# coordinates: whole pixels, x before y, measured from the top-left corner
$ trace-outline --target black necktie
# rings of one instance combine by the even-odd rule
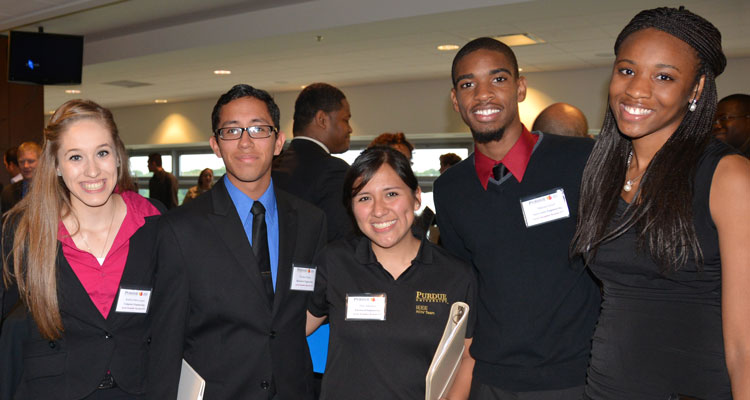
[[[255,201],[251,209],[253,215],[252,238],[252,244],[253,252],[256,258],[263,283],[269,300],[272,305],[274,294],[272,277],[271,273],[266,224],[265,221],[265,208],[259,201]]]
[[[496,181],[500,181],[500,179],[506,175],[509,171],[507,169],[502,163],[497,163],[493,168],[493,176]]]

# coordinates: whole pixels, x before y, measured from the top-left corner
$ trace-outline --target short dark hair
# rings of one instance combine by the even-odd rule
[[[388,146],[376,146],[365,149],[355,160],[349,168],[345,176],[343,186],[343,203],[359,234],[360,233],[355,219],[353,213],[352,202],[352,198],[360,192],[373,177],[380,167],[386,164],[390,166],[408,187],[415,193],[419,187],[417,178],[411,168],[411,164],[404,154]]]
[[[299,133],[308,126],[319,110],[328,113],[342,109],[342,104],[346,97],[341,90],[327,83],[313,83],[304,88],[300,93],[296,99],[293,119],[293,133]]]
[[[212,131],[215,136],[220,122],[220,113],[223,106],[234,100],[246,97],[251,97],[259,100],[265,103],[275,128],[278,130],[280,125],[280,111],[272,96],[266,90],[258,89],[246,84],[237,84],[228,91],[220,96],[214,107],[211,115]]]
[[[12,147],[7,150],[6,151],[4,155],[4,160],[9,164],[14,164],[19,167],[17,154],[18,152],[18,147],[16,146],[17,147]]]
[[[151,163],[153,162],[156,166],[161,167],[162,167],[162,158],[161,154],[157,153],[150,153],[148,156],[148,162]]]
[[[517,60],[514,53],[510,47],[504,43],[493,38],[487,37],[480,37],[469,42],[462,47],[457,53],[453,60],[451,73],[451,77],[454,88],[456,85],[456,71],[457,65],[464,57],[473,52],[479,50],[487,50],[499,52],[504,55],[511,62],[513,77],[518,79],[519,73]]]
[[[718,103],[729,102],[737,102],[745,112],[750,112],[750,95],[746,94],[736,93],[738,94],[733,94],[725,97],[721,99]]]

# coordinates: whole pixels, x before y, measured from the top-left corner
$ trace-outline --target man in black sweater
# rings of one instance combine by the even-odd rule
[[[435,184],[435,201],[442,242],[450,251],[472,263],[478,272],[478,288],[477,327],[470,352],[475,360],[471,399],[579,399],[583,392],[591,339],[598,314],[600,299],[598,288],[580,259],[568,259],[568,246],[575,230],[581,174],[594,141],[528,131],[519,120],[518,102],[525,100],[526,79],[519,76],[516,58],[509,47],[494,39],[480,38],[467,43],[453,60],[451,98],[455,109],[470,128],[475,142],[475,152],[440,176]]]

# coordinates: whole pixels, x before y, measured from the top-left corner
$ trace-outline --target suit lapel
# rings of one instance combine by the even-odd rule
[[[213,212],[207,215],[218,236],[236,262],[237,267],[242,270],[242,274],[248,277],[255,287],[254,293],[265,301],[270,309],[272,305],[268,301],[255,257],[238,214],[224,183],[224,179],[220,179],[209,193],[212,195]]]
[[[276,198],[279,221],[279,252],[276,291],[274,302],[273,312],[276,313],[279,309],[283,300],[289,293],[291,284],[292,266],[296,244],[297,230],[297,212],[290,204],[287,199],[287,194],[275,187]]]

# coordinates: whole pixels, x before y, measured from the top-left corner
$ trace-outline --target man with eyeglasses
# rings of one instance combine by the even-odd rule
[[[733,94],[720,100],[717,106],[713,128],[713,133],[717,139],[725,142],[739,150],[743,155],[750,158],[750,95],[746,94]]]
[[[271,177],[272,157],[280,152],[284,142],[284,135],[279,132],[279,109],[268,92],[246,85],[237,85],[220,97],[212,113],[213,134],[209,140],[214,153],[224,161],[227,173],[209,192],[165,215],[160,222],[158,266],[160,272],[154,287],[152,356],[149,398],[175,399],[181,358],[190,364],[206,381],[204,399],[247,399],[308,400],[312,398],[312,366],[305,338],[305,312],[308,295],[314,286],[315,272],[313,258],[326,242],[325,216],[319,209],[275,187]]]

